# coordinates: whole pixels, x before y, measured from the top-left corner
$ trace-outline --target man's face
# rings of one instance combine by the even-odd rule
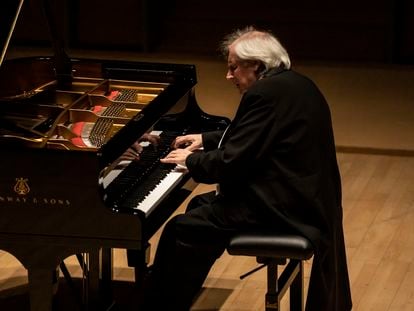
[[[228,70],[226,75],[226,79],[233,82],[239,90],[242,95],[257,79],[257,74],[256,72],[259,66],[257,62],[253,62],[243,61],[237,58],[234,49],[234,44],[229,47],[228,64]]]

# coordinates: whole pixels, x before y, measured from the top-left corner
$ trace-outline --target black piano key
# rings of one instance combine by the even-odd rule
[[[134,188],[129,191],[128,195],[118,207],[122,209],[128,209],[137,207],[141,201],[143,201],[146,197],[159,183],[174,167],[174,165],[161,164],[148,175],[145,182],[137,184]]]
[[[105,190],[107,203],[119,206],[136,206],[137,204],[129,202],[130,203],[124,203],[125,200],[131,200],[131,193],[133,193],[133,202],[138,202],[144,198],[146,194],[150,192],[168,172],[176,166],[174,165],[167,165],[160,162],[161,157],[162,158],[170,152],[172,143],[175,138],[183,133],[171,132],[164,132],[160,134],[160,140],[157,146],[152,145],[145,147],[140,155],[140,161],[132,161],[112,182]]]

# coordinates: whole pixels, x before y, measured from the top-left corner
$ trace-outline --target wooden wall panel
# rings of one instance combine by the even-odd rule
[[[334,2],[326,0],[309,1],[299,0],[284,1],[266,0],[256,0],[249,5],[233,0],[211,0],[207,1],[179,0],[164,1],[158,0],[124,0],[110,1],[88,0],[62,0],[58,3],[66,4],[67,10],[60,22],[66,25],[66,32],[71,47],[170,53],[188,53],[196,55],[215,55],[219,42],[224,35],[237,28],[252,25],[273,31],[286,47],[294,59],[329,61],[340,61],[388,63],[414,63],[414,4],[409,0],[369,0],[361,1],[353,0]],[[25,12],[24,17],[16,32],[17,42],[44,42],[47,37],[39,14],[31,9]],[[39,0],[32,0],[27,3],[40,3]]]

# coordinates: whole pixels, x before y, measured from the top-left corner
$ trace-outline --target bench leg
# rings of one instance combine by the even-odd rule
[[[299,268],[299,270],[292,282],[290,288],[290,310],[293,311],[304,311],[304,265],[303,261],[298,261],[297,264]]]
[[[290,311],[304,311],[304,263],[300,260],[291,260],[279,278],[278,273],[278,265],[273,262],[267,265],[267,292],[265,296],[265,311],[281,311],[281,301],[288,288],[290,291]]]
[[[279,311],[280,309],[280,298],[278,284],[278,265],[276,264],[269,263],[267,267],[267,291],[265,297],[265,310],[268,311]]]

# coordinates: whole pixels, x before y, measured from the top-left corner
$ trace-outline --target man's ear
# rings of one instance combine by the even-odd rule
[[[266,69],[265,65],[261,62],[257,62],[255,65],[255,72],[258,77],[262,75],[265,71]]]

